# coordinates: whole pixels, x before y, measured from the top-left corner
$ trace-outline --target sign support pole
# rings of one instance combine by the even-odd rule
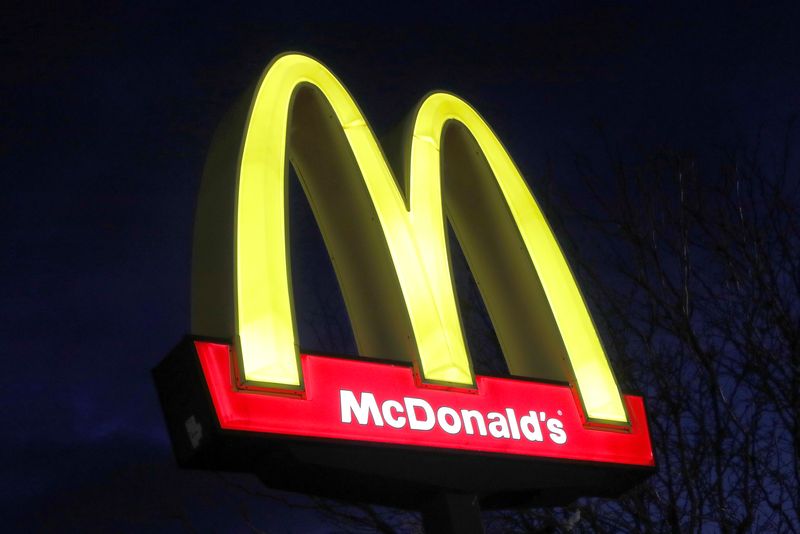
[[[433,494],[427,504],[421,508],[424,529],[425,533],[460,534],[485,534],[481,518],[479,501],[476,494],[468,494],[447,492]]]

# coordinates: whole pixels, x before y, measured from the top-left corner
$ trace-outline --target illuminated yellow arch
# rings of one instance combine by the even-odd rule
[[[569,379],[577,387],[588,419],[622,424],[628,422],[622,399],[584,301],[553,234],[514,163],[486,123],[467,103],[447,93],[432,93],[416,108],[405,153],[404,196],[373,134],[351,96],[329,70],[308,55],[288,54],[275,58],[259,82],[248,109],[240,107],[220,129],[209,157],[198,207],[193,268],[193,332],[236,340],[240,379],[245,386],[302,389],[292,298],[286,210],[287,156],[295,168],[311,204],[338,277],[360,352],[372,356],[413,358],[424,382],[470,387],[475,382],[458,313],[448,255],[444,206],[486,302],[512,375]],[[231,180],[231,168],[239,178]]]

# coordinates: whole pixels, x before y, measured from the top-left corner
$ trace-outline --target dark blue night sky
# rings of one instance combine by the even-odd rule
[[[2,512],[18,528],[131,531],[180,529],[189,524],[202,531],[248,531],[242,506],[256,523],[275,531],[328,531],[318,515],[229,490],[215,474],[182,472],[175,466],[149,371],[189,329],[189,281],[193,209],[206,151],[219,119],[275,55],[288,49],[306,52],[326,63],[349,88],[379,136],[391,130],[426,92],[440,87],[468,99],[491,124],[533,186],[550,161],[555,167],[551,187],[570,192],[573,154],[600,154],[599,125],[614,144],[629,149],[661,145],[711,151],[759,136],[781,136],[791,115],[800,111],[800,8],[749,2],[700,7],[691,3],[655,7],[629,3],[541,3],[532,9],[504,8],[494,12],[455,3],[420,15],[407,5],[363,11],[354,6],[274,8],[263,2],[254,7],[144,5],[100,3],[53,8],[16,4],[1,17],[0,149],[2,224],[0,349],[7,369],[0,380],[2,443]],[[258,484],[245,478],[234,479],[257,489]]]

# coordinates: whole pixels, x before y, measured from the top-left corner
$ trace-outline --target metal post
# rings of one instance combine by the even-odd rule
[[[483,534],[484,531],[480,513],[480,506],[477,495],[446,492],[441,492],[431,496],[427,504],[422,507],[422,515],[424,531],[429,534]]]

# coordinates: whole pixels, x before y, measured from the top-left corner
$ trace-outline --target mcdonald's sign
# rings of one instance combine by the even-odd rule
[[[549,488],[550,499],[568,499],[584,493],[615,494],[650,472],[654,463],[642,398],[621,393],[581,292],[552,231],[514,162],[483,118],[467,102],[447,92],[430,92],[412,112],[405,126],[405,145],[397,166],[391,166],[357,104],[339,80],[324,65],[304,54],[284,54],[274,59],[252,91],[224,120],[211,146],[197,207],[192,278],[192,334],[154,371],[177,456],[184,465],[256,471],[272,485],[341,496],[343,472],[359,484],[353,495],[386,495],[389,502],[403,501],[403,487],[447,487],[478,492],[485,497],[529,494]],[[299,346],[294,316],[287,220],[287,166],[293,165],[311,206],[336,273],[359,350],[359,357],[304,354]],[[479,287],[511,375],[506,377],[475,376],[459,314],[448,252],[447,221],[451,225]]]

